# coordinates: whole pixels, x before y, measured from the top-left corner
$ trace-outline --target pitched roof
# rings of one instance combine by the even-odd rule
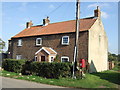
[[[22,31],[16,35],[11,38],[17,38],[24,37],[33,36],[44,35],[57,34],[62,33],[66,33],[75,32],[75,27],[76,23],[75,25],[76,21],[74,20],[69,20],[71,21],[67,21],[55,23],[48,24],[47,26],[33,26],[29,28],[27,28]],[[96,18],[84,18],[86,19],[81,19],[80,22],[80,31],[84,31],[89,30],[96,20]]]
[[[49,47],[43,47],[35,53],[35,55],[39,53],[39,52],[43,50],[50,55],[52,54],[56,54],[58,53],[51,48]]]

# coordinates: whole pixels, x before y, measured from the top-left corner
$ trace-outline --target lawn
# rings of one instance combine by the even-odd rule
[[[55,85],[68,87],[83,88],[117,88],[118,84],[120,85],[120,81],[119,83],[120,78],[119,75],[120,77],[120,72],[114,71],[106,71],[98,73],[88,74],[87,73],[85,77],[87,78],[81,79],[76,79],[68,78],[52,79],[48,79],[37,76],[28,75],[30,76],[23,75],[17,74],[19,73],[10,72],[3,70],[5,71],[2,71],[0,75],[4,76],[5,77],[9,77],[17,79],[27,80],[40,83]]]

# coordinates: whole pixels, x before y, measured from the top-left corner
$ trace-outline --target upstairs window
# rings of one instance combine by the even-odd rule
[[[36,40],[36,44],[37,46],[42,45],[42,38],[37,38]]]
[[[65,56],[61,57],[61,62],[69,62],[69,57]]]
[[[62,45],[69,45],[69,36],[63,36],[62,39]]]
[[[18,42],[18,46],[22,46],[22,39],[19,39]]]
[[[16,55],[16,59],[18,60],[22,59],[22,55]]]

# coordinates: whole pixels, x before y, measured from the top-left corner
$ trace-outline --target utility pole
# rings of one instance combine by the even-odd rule
[[[77,0],[76,7],[76,31],[75,40],[74,53],[74,57],[73,70],[73,78],[77,78],[76,77],[75,73],[76,74],[75,70],[76,72],[75,68],[76,69],[78,58],[78,53],[79,41],[79,37],[80,23],[80,0]]]

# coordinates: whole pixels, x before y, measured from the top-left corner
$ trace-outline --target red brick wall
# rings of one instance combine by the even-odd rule
[[[16,55],[20,55],[18,54],[23,55],[21,56],[25,59],[33,60],[35,55],[35,51],[36,53],[40,48],[45,47],[50,47],[54,49],[57,53],[60,60],[61,60],[61,56],[68,56],[71,62],[72,61],[73,61],[74,44],[75,42],[75,33],[68,33],[64,34],[59,34],[53,35],[39,36],[31,37],[21,38],[23,42],[22,47],[17,46],[17,43],[18,39],[12,39],[12,41],[13,45],[8,49],[14,48],[11,51],[11,53],[13,53],[11,58],[16,58]],[[79,44],[79,59],[82,58],[87,59],[88,57],[88,31],[84,31],[86,32],[82,32],[80,33]],[[61,44],[62,36],[69,36],[70,42],[68,43],[70,44],[66,46]],[[36,38],[42,38],[42,44],[41,46],[37,46],[35,45],[36,41]]]

